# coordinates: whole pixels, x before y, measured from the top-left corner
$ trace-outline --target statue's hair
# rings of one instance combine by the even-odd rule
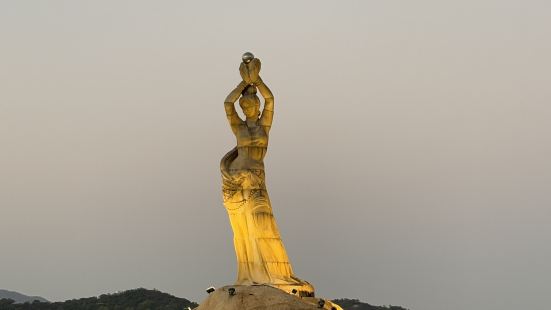
[[[253,85],[249,85],[242,91],[242,95],[256,94],[257,92],[257,90],[255,86]]]

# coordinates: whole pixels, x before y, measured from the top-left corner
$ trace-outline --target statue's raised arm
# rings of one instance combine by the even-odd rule
[[[265,101],[263,110],[259,120],[260,125],[265,127],[268,132],[272,124],[274,111],[274,99],[273,95],[271,91],[265,84],[260,76],[255,84],[263,97]]]
[[[235,89],[230,92],[230,93],[226,98],[224,104],[225,109],[227,118],[231,128],[234,134],[236,134],[238,126],[244,122],[239,116],[235,108],[235,103],[241,95],[243,91],[248,85],[243,81],[237,85]]]

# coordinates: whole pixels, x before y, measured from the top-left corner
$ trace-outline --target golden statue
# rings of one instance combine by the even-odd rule
[[[276,224],[266,186],[263,160],[266,154],[274,110],[274,96],[259,75],[261,62],[250,53],[245,53],[239,69],[243,80],[227,97],[224,104],[226,113],[231,129],[237,140],[237,145],[221,159],[221,169],[223,184],[222,188],[224,205],[229,215],[231,225],[234,235],[234,243],[238,266],[237,285],[246,285],[265,284],[281,289],[289,293],[304,297],[314,297],[314,289],[312,285],[298,278],[294,274]],[[246,119],[242,120],[237,113],[234,104],[238,100]],[[260,101],[257,95],[257,88],[264,99],[264,107],[260,113]]]

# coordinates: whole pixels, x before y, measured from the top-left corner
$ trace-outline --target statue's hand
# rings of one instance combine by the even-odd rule
[[[259,79],[259,72],[261,67],[261,63],[259,59],[258,58],[254,58],[253,60],[248,63],[241,62],[239,70],[241,76],[246,83],[250,85],[253,85],[257,83]]]

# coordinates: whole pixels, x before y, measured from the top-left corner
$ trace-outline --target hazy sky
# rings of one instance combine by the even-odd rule
[[[224,116],[223,99],[239,81],[238,67],[243,51],[253,51],[263,62],[261,74],[276,96],[276,111],[266,163],[268,188],[283,238],[297,275],[315,284],[319,296],[359,298],[373,304],[397,304],[416,310],[547,309],[551,303],[551,5],[549,1],[470,0],[456,1],[49,1],[0,1],[0,288],[62,300],[139,287],[155,288],[200,302],[205,297],[204,288],[232,283],[237,275],[231,231],[220,193],[219,159],[236,143]]]

